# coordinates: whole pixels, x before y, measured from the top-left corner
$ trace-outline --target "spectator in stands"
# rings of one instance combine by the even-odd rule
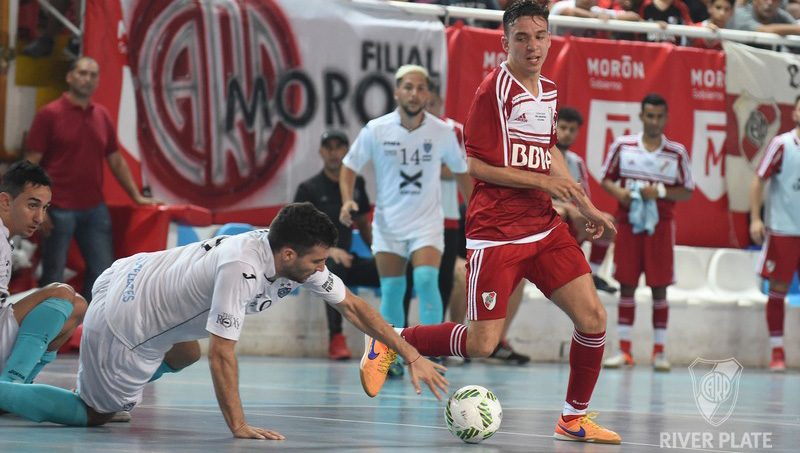
[[[773,33],[781,35],[791,35],[800,34],[800,25],[796,24],[794,18],[786,11],[780,8],[780,0],[752,0],[752,4],[746,4],[742,6],[736,7],[732,18],[729,22],[727,28],[739,30],[764,32]]]
[[[628,21],[642,21],[641,17],[636,12],[602,8],[597,5],[598,0],[561,0],[554,3],[550,4],[550,13],[552,16],[559,15],[586,18],[594,18],[606,21],[610,19],[614,19]],[[569,34],[573,36],[586,37],[607,37],[608,33],[601,30],[584,29],[569,27],[558,27],[552,26],[552,33],[558,35],[564,35]]]
[[[612,9],[619,11],[633,12],[641,19],[640,13],[644,0],[599,0],[597,4],[600,7],[606,9]],[[638,40],[638,33],[618,32],[612,33],[612,38],[623,40]]]
[[[582,185],[585,193],[591,198],[591,193],[587,168],[584,159],[568,148],[577,140],[579,130],[583,123],[583,117],[576,109],[562,106],[559,110],[556,128],[557,141],[556,145],[563,155],[568,168],[573,178]],[[616,292],[616,288],[612,287],[602,278],[597,275],[606,256],[608,250],[614,238],[614,230],[606,230],[601,238],[592,241],[589,262],[596,289],[610,293]],[[588,221],[573,203],[554,199],[553,204],[555,209],[569,227],[570,232],[580,245],[590,237],[583,227]],[[612,222],[614,222],[613,214],[603,213]]]
[[[710,7],[712,2],[709,0],[683,0],[687,7],[692,23],[698,23],[703,21],[709,19],[710,15]]]
[[[618,200],[616,244],[614,258],[616,267],[615,278],[622,286],[618,310],[620,353],[605,360],[604,366],[612,368],[634,364],[631,352],[631,340],[635,309],[634,295],[640,276],[644,272],[647,284],[652,290],[654,335],[653,366],[656,371],[669,371],[670,365],[664,352],[668,314],[666,287],[673,283],[674,211],[675,202],[690,199],[694,187],[688,155],[683,145],[667,139],[663,134],[667,119],[667,103],[659,94],[649,94],[642,100],[640,117],[644,131],[638,134],[618,137],[611,145],[604,165],[602,187]]]
[[[338,244],[329,249],[329,256],[326,261],[326,265],[329,270],[340,277],[347,287],[362,286],[379,287],[379,280],[374,258],[363,258],[350,253],[353,237],[353,230],[339,221],[339,216],[342,206],[341,194],[339,188],[339,177],[343,159],[348,150],[349,140],[345,133],[337,130],[330,130],[322,134],[319,152],[323,162],[323,168],[321,172],[300,184],[295,195],[294,202],[309,202],[329,217],[338,230]],[[342,314],[329,304],[325,304],[329,331],[329,358],[333,360],[345,360],[351,358],[351,353],[347,346],[345,337],[342,332]],[[371,208],[363,177],[357,176],[355,183],[353,195],[357,208],[354,218],[361,237],[368,247],[372,242],[371,226],[368,217]]]
[[[416,3],[438,4],[445,6],[451,6],[490,10],[502,10],[498,0],[412,0]],[[495,29],[500,26],[500,21],[493,21],[470,18],[466,19],[458,19],[450,18],[449,22],[445,25],[452,25],[460,20],[466,25],[474,27],[478,27]]]
[[[771,361],[769,366],[772,371],[785,371],[785,363],[783,341],[785,298],[795,272],[800,271],[800,182],[800,109],[800,95],[795,100],[793,115],[795,126],[792,130],[777,136],[771,141],[760,162],[751,186],[750,205],[750,236],[756,244],[763,244],[761,277],[769,280],[769,289],[766,315],[772,353]],[[770,182],[767,198],[766,226],[761,216],[761,209],[764,196],[764,188],[767,181]]]
[[[652,22],[656,22],[662,25],[690,25],[693,23],[686,5],[682,0],[646,0],[642,6],[640,14],[643,20]],[[647,40],[656,42],[663,41],[675,41],[674,37],[655,32],[657,33],[647,33]],[[685,38],[681,38],[680,43],[685,45]]]
[[[800,0],[793,0],[788,2],[785,6],[785,10],[796,20],[800,20]]]
[[[340,178],[343,205],[340,214],[340,219],[344,225],[352,225],[352,212],[358,209],[353,195],[356,173],[371,160],[375,169],[377,185],[377,198],[372,230],[373,236],[372,248],[378,269],[382,296],[381,313],[391,324],[402,327],[405,323],[403,300],[406,289],[406,267],[409,259],[414,267],[413,274],[414,288],[420,300],[420,324],[439,324],[442,320],[442,303],[438,285],[438,275],[444,243],[444,220],[441,207],[441,167],[444,162],[455,175],[462,195],[468,199],[472,184],[466,173],[466,160],[453,132],[452,127],[424,110],[429,97],[429,73],[425,68],[415,65],[404,65],[399,68],[395,76],[396,85],[394,94],[398,104],[395,110],[371,121],[364,127],[344,158]],[[401,368],[396,362],[389,371],[393,374],[402,374]]]
[[[32,58],[43,58],[51,55],[55,44],[55,37],[63,29],[63,24],[52,14],[43,10],[39,12],[43,25],[38,37],[23,48],[21,53]],[[68,10],[71,9],[72,22],[80,28],[80,18],[79,1],[61,0],[50,0],[50,4],[60,13],[66,16]],[[71,36],[63,50],[64,54],[71,59],[77,59],[80,53],[81,41],[80,37],[76,36]]]
[[[722,28],[726,28],[728,22],[733,14],[734,4],[734,0],[712,0],[708,6],[709,18],[694,25],[706,27],[715,32]],[[722,50],[722,44],[720,38],[713,38],[709,39],[703,38],[697,38],[692,41],[692,45],[696,47],[709,49]]]
[[[58,99],[44,106],[35,116],[25,142],[26,156],[31,162],[41,164],[52,178],[53,184],[52,204],[42,228],[43,236],[41,286],[62,281],[71,239],[75,237],[86,265],[82,295],[87,301],[91,301],[91,292],[94,281],[114,260],[111,221],[103,195],[103,160],[107,161],[112,173],[137,205],[153,205],[161,202],[141,194],[126,162],[119,150],[114,126],[106,109],[90,100],[99,82],[99,65],[93,58],[83,57],[72,63],[66,77],[69,90]]]

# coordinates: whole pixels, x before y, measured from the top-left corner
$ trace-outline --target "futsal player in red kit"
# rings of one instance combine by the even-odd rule
[[[490,355],[501,339],[508,298],[522,278],[528,279],[571,318],[575,326],[570,353],[570,375],[564,408],[557,422],[554,437],[563,440],[619,444],[621,437],[591,421],[597,414],[587,414],[586,409],[600,371],[605,340],[606,314],[594,287],[590,269],[580,248],[552,206],[551,196],[573,201],[588,221],[586,228],[595,239],[613,225],[592,203],[570,174],[561,154],[556,149],[557,92],[555,84],[540,74],[550,46],[547,8],[527,0],[516,3],[504,12],[502,45],[509,58],[486,77],[478,89],[465,124],[465,141],[470,175],[476,180],[467,211],[466,230],[468,254],[467,279],[468,326],[452,323],[397,329],[403,338],[418,349],[423,356],[484,357]],[[376,395],[386,376],[382,356],[392,352],[377,341],[369,338],[361,366],[362,383],[370,396]]]

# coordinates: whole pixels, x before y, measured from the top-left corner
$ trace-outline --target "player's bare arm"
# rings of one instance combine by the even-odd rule
[[[670,187],[666,187],[662,184],[651,184],[640,189],[640,193],[643,199],[650,200],[661,198],[667,199],[673,201],[684,201],[690,198],[693,191],[683,186]],[[661,195],[661,191],[663,191],[663,196]]]
[[[606,229],[613,230],[616,234],[616,229],[612,221],[602,212],[595,207],[584,191],[582,186],[576,182],[569,171],[563,155],[557,147],[553,146],[551,149],[551,174],[557,177],[571,180],[579,189],[572,194],[571,198],[581,215],[587,219],[586,230],[591,239],[598,239],[603,236]]]
[[[226,339],[211,333],[209,345],[208,358],[214,387],[217,400],[226,422],[233,435],[238,438],[269,439],[275,440],[286,439],[281,434],[275,431],[249,426],[245,420],[238,387],[238,363],[233,349],[237,341]]]
[[[460,192],[466,204],[468,203],[471,197],[473,187],[473,183],[472,179],[468,174],[464,173],[455,173],[454,176]]]
[[[421,393],[420,380],[427,385],[438,400],[442,400],[439,389],[446,395],[448,392],[446,387],[449,383],[437,370],[447,371],[444,366],[432,363],[420,354],[416,349],[401,338],[396,332],[381,316],[374,308],[347,289],[345,299],[340,303],[334,306],[343,316],[361,331],[385,344],[404,358],[408,367],[412,382],[418,394]]]
[[[468,174],[474,178],[497,185],[515,188],[526,188],[542,190],[552,196],[564,199],[570,199],[578,191],[582,191],[580,184],[576,183],[571,177],[567,178],[526,171],[510,167],[500,167],[494,166],[474,157],[468,157]]]
[[[358,204],[353,200],[355,181],[357,176],[355,171],[345,165],[343,165],[340,170],[339,179],[340,190],[343,204],[340,213],[339,221],[346,226],[351,226],[353,222],[352,215],[352,211],[358,211]]]
[[[616,184],[613,180],[607,178],[602,181],[601,185],[605,191],[616,198],[620,204],[624,206],[628,206],[632,200],[631,195],[631,191],[628,189],[620,186]]]
[[[763,202],[763,198],[765,182],[762,178],[757,175],[755,175],[751,184],[750,193],[750,235],[755,244],[762,245],[766,231],[765,225],[761,217],[761,210]]]

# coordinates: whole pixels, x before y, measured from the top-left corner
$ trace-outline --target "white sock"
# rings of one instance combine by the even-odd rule
[[[590,262],[588,263],[593,275],[597,275],[597,274],[599,271],[602,264],[603,263],[594,263]]]
[[[403,333],[404,328],[402,328],[394,327],[394,329],[398,334],[402,336],[402,331]]]
[[[654,329],[654,343],[657,345],[664,345],[666,341],[666,329],[656,328],[658,329]]]
[[[630,341],[632,337],[632,326],[628,325],[618,325],[618,331],[619,339],[622,340],[626,340]]]
[[[784,346],[783,341],[783,336],[770,336],[769,339],[770,347],[773,349],[780,347],[782,348]]]
[[[586,410],[579,410],[574,408],[570,403],[566,402],[565,401],[563,412],[562,410],[562,415],[566,416],[575,415],[584,415],[586,414]]]

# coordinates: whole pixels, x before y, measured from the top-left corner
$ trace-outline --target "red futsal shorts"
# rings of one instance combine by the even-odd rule
[[[507,244],[480,249],[471,249],[467,251],[467,299],[469,320],[485,320],[506,318],[507,300],[523,277],[535,284],[548,299],[554,291],[583,274],[591,273],[583,252],[569,232],[567,225],[562,223],[541,240],[523,244]]]
[[[793,280],[793,275],[795,271],[800,271],[800,236],[787,236],[767,233],[762,249],[762,253],[760,262],[761,276],[765,278],[788,283]]]
[[[674,255],[674,221],[658,221],[653,235],[649,235],[645,232],[633,235],[631,223],[620,221],[617,225],[617,235],[615,240],[614,261],[616,269],[613,277],[622,285],[629,286],[638,286],[639,278],[642,272],[645,272],[646,284],[651,287],[667,286],[674,283],[674,271],[673,267]]]

